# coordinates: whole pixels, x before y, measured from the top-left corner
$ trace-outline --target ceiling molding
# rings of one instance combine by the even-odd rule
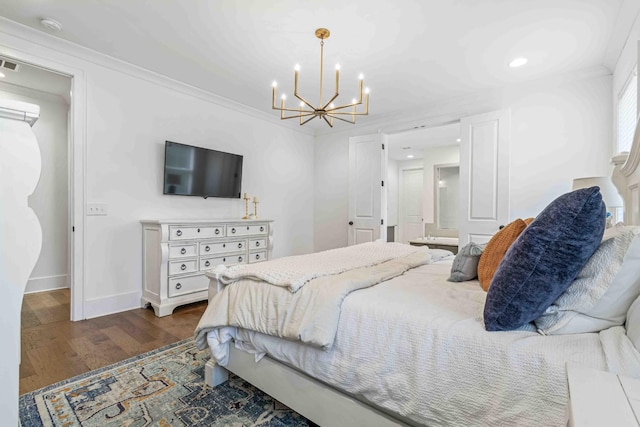
[[[69,101],[60,95],[36,89],[0,81],[0,91],[17,95],[22,96],[33,98],[41,98],[47,99],[53,102],[56,102],[69,106]]]
[[[240,113],[307,135],[314,135],[314,129],[306,127],[294,126],[290,123],[280,120],[279,115],[272,115],[229,99],[195,87],[163,75],[65,40],[31,28],[0,16],[0,34],[3,33],[60,53],[71,56],[79,60],[84,61],[149,82],[216,105]],[[13,57],[10,52],[0,51],[1,56]]]

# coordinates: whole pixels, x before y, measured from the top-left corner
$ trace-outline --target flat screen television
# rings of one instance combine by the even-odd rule
[[[241,198],[243,156],[174,142],[165,141],[165,157],[163,194],[197,196],[205,198],[209,197],[228,198]]]

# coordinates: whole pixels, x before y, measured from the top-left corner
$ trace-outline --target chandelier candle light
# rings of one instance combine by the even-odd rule
[[[248,194],[245,191],[243,199],[245,200],[245,216],[241,219],[250,219],[249,213],[248,210],[248,202],[250,198]]]
[[[259,200],[257,196],[254,196],[253,200],[254,208],[254,219],[258,219],[257,208],[257,206],[259,202]]]
[[[324,40],[330,36],[329,30],[325,28],[320,28],[315,31],[316,37],[320,39],[320,68],[319,101],[317,106],[312,105],[311,103],[298,94],[299,73],[300,67],[296,64],[294,74],[294,96],[301,101],[299,108],[287,108],[285,105],[286,94],[281,96],[280,108],[276,104],[276,90],[277,84],[274,80],[272,87],[272,109],[281,111],[281,119],[300,118],[300,125],[304,125],[316,117],[323,120],[331,127],[333,127],[333,118],[354,124],[357,116],[362,115],[368,115],[369,95],[369,88],[364,88],[364,78],[361,73],[359,77],[359,95],[357,100],[354,98],[351,103],[338,106],[334,106],[333,101],[339,96],[339,82],[340,66],[336,64],[335,87],[335,92],[332,98],[324,104],[322,91],[323,85],[323,54]],[[363,87],[365,92],[364,107],[364,111],[360,112],[356,110],[357,106],[363,104]],[[292,115],[285,115],[285,112],[292,112]]]

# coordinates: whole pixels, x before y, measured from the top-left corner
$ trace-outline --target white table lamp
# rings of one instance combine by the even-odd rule
[[[617,189],[614,185],[610,177],[587,177],[585,178],[578,178],[573,180],[573,190],[584,188],[588,188],[594,186],[598,186],[604,202],[605,203],[607,212],[612,214],[613,218],[609,218],[607,214],[609,225],[613,219],[614,223],[622,219],[618,217],[618,208],[622,209],[624,205],[624,202]]]

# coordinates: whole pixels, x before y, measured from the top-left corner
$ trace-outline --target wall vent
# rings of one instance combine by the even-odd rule
[[[0,68],[16,72],[21,68],[21,64],[19,64],[15,62],[1,58],[0,59]]]

